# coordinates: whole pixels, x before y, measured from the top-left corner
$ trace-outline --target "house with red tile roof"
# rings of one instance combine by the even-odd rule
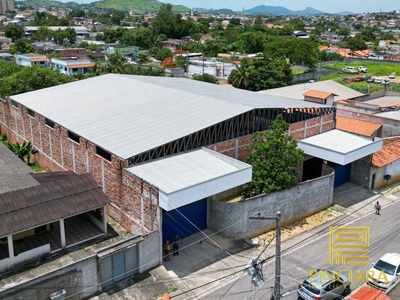
[[[321,104],[332,105],[333,107],[334,100],[334,96],[338,96],[337,94],[330,92],[329,92],[314,90],[311,89],[304,93],[304,99],[305,101],[317,103]]]
[[[381,135],[382,124],[375,123],[356,119],[337,115],[336,118],[336,128],[341,130],[359,135],[373,138],[374,137],[382,136]]]
[[[371,168],[371,179],[372,177],[371,189],[376,189],[386,184],[400,180],[400,137],[391,137],[383,139],[383,144],[382,149],[376,152],[372,155]],[[390,177],[388,176],[385,175],[390,175]]]
[[[349,296],[349,299],[354,300],[388,300],[392,299],[383,292],[383,291],[369,287],[365,286],[362,286],[361,288],[356,291],[353,295]]]

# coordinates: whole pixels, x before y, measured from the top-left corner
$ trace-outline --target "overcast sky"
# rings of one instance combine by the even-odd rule
[[[300,1],[288,0],[222,0],[217,1],[213,0],[162,0],[161,2],[176,4],[181,4],[187,7],[191,8],[195,7],[220,9],[218,8],[227,8],[236,11],[240,11],[244,8],[246,10],[260,5],[273,6],[282,6],[293,11],[305,9],[308,6],[324,12],[333,13],[348,11],[355,13],[372,12],[386,12],[400,9],[400,1],[396,0],[386,0],[382,1],[376,0],[307,0]],[[74,0],[78,3],[89,3],[95,1],[89,0]],[[60,0],[63,2],[68,2],[72,0]]]

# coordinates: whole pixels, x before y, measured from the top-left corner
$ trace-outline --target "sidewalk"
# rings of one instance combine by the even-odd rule
[[[131,279],[121,282],[116,288],[91,299],[136,299],[140,300],[157,299],[167,292],[176,300],[191,298],[198,299],[235,278],[243,272],[244,267],[252,257],[258,257],[264,246],[255,246],[243,241],[232,241],[223,238],[207,229],[203,231],[208,237],[200,232],[183,239],[179,256],[171,256],[171,261],[162,262],[164,265],[158,267],[147,273],[136,276]],[[356,220],[374,213],[374,204],[377,200],[381,203],[383,211],[396,202],[400,201],[399,195],[388,195],[376,194],[356,204],[346,207],[335,204],[334,208],[344,214],[307,232],[304,232],[283,242],[281,247],[283,255],[287,255],[320,238],[326,234],[331,226],[342,226],[346,224],[350,224]],[[358,190],[350,190],[348,195],[343,197],[349,199],[351,193],[359,194]],[[266,257],[275,252],[274,247],[269,247]],[[187,291],[191,292],[181,294]],[[214,281],[212,284],[207,284]]]

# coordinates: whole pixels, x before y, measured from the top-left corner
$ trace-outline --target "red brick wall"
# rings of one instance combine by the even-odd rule
[[[23,140],[31,141],[33,145],[39,152],[32,158],[43,167],[52,171],[70,170],[80,174],[89,172],[113,203],[107,209],[109,214],[118,221],[128,230],[145,234],[158,229],[157,204],[158,191],[152,190],[152,204],[149,203],[150,188],[148,184],[144,183],[143,190],[133,196],[132,191],[137,191],[137,183],[130,174],[124,174],[122,179],[122,168],[128,166],[126,162],[112,155],[111,162],[96,154],[94,144],[81,137],[79,143],[68,138],[68,131],[56,123],[53,129],[45,124],[44,117],[36,113],[34,118],[27,114],[25,108],[21,105],[17,108],[0,100],[0,128],[2,133],[6,133],[11,142],[23,142]],[[129,180],[136,187],[131,191]],[[6,128],[8,123],[11,129]],[[150,211],[153,216],[150,220]]]
[[[331,130],[335,128],[334,118],[334,114],[325,116],[312,118],[308,120],[290,124],[289,132],[292,137],[298,140]],[[218,143],[214,145],[206,146],[210,149],[226,155],[230,157],[235,158],[241,161],[244,161],[248,154],[246,148],[252,140],[252,134],[247,136],[243,137]]]

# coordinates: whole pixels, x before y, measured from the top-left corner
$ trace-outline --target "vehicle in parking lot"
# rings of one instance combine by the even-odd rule
[[[396,77],[396,73],[392,72],[394,73],[392,73],[389,75],[389,79],[394,79]]]
[[[364,77],[356,77],[355,79],[355,83],[356,82],[364,81]]]
[[[391,82],[391,80],[389,79],[383,79],[381,83],[384,85],[389,85]]]
[[[350,78],[345,81],[348,83],[355,82],[356,80],[356,78]]]
[[[368,75],[367,75],[362,78],[365,78],[363,79],[367,81],[368,80],[372,78],[372,76]]]
[[[382,79],[380,78],[375,78],[374,81],[374,83],[381,83],[382,81]]]
[[[347,66],[340,71],[344,73],[349,73],[354,74],[359,73],[359,72],[355,67]]]
[[[367,82],[370,83],[374,82],[375,79],[371,77],[372,78],[367,79]]]
[[[371,286],[381,289],[387,289],[399,278],[400,274],[400,254],[394,253],[387,253],[381,257],[373,266],[368,272],[368,274],[374,274],[368,277],[367,283]],[[384,272],[385,276],[382,275],[381,272]]]
[[[322,269],[317,270],[304,280],[299,286],[297,292],[299,299],[312,300],[316,299],[323,300],[327,300],[334,299],[340,296],[340,295],[345,296],[350,294],[350,282],[347,276],[334,270]]]
[[[363,66],[359,66],[358,71],[360,72],[367,73],[368,71],[368,69],[367,68]]]

